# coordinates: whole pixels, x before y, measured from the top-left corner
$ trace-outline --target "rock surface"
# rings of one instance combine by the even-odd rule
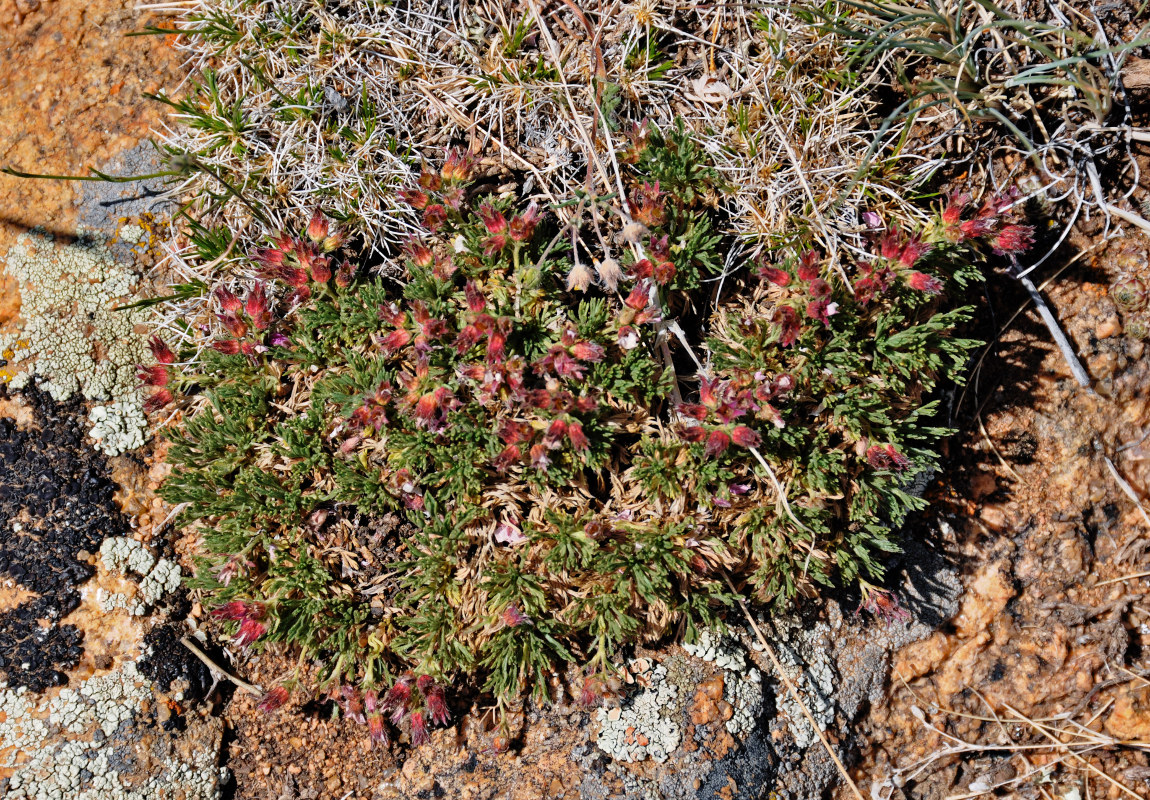
[[[172,698],[202,696],[207,678],[182,647],[148,632],[164,615],[133,618],[124,610],[107,610],[98,595],[177,612],[171,569],[157,573],[161,558],[145,578],[98,558],[102,541],[132,541],[132,551],[145,552],[128,514],[140,513],[133,491],[143,470],[137,460],[118,454],[144,444],[134,367],[144,351],[140,317],[110,309],[150,286],[156,254],[154,184],[101,184],[26,180],[0,176],[0,383],[20,376],[21,394],[0,392],[0,731],[0,796],[15,798],[217,798],[226,775],[218,764],[224,723]],[[0,0],[0,165],[37,173],[84,174],[91,165],[119,175],[154,169],[154,150],[143,141],[161,118],[161,107],[142,95],[176,83],[179,61],[162,37],[124,38],[150,21],[127,2],[63,0],[15,3]]]
[[[1143,499],[1150,480],[1150,368],[1143,342],[1110,329],[1116,311],[1107,286],[1120,272],[1114,260],[1131,247],[1148,250],[1141,233],[1113,241],[1089,266],[1065,272],[1049,291],[1050,303],[1092,376],[1093,392],[1077,386],[1037,316],[1028,312],[1001,336],[963,410],[985,407],[984,416],[953,442],[947,481],[931,488],[932,510],[946,522],[940,543],[962,570],[964,593],[957,615],[929,637],[901,648],[893,662],[890,692],[860,723],[862,758],[854,770],[863,790],[885,798],[926,798],[979,795],[1018,798],[1148,796],[1150,765],[1142,745],[1150,731],[1150,709],[1145,688],[1150,669],[1147,557],[1150,524],[1115,476]],[[1025,299],[1005,280],[993,294],[999,320]],[[1072,247],[1091,248],[1097,231],[1082,230],[1071,237]],[[1034,724],[1043,719],[1055,743]]]

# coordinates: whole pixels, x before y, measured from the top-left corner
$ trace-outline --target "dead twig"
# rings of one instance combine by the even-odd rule
[[[773,648],[766,639],[750,612],[743,597],[736,589],[728,574],[724,573],[724,577],[728,586],[737,598],[743,613],[780,678],[816,734],[835,766],[843,780],[850,789],[856,800],[864,800],[859,788],[847,771],[839,756],[829,742],[792,681],[785,671]]]
[[[1140,800],[1140,796],[1128,787],[1104,772],[1073,750],[1069,750],[1070,754],[1074,759],[1082,764],[1092,772],[1106,781],[1126,795]],[[1051,741],[1056,748],[1062,748],[1067,747],[1050,730],[1027,718],[1008,704],[1004,707],[1017,717],[1019,721],[1027,724]]]
[[[1069,340],[1061,328],[1060,324],[1037,288],[1028,276],[1021,276],[1017,278],[1027,291],[1056,344],[1059,348],[1073,376],[1080,386],[1092,394],[1094,393],[1089,375],[1079,360]]]
[[[216,678],[223,677],[253,696],[261,696],[265,693],[260,687],[252,684],[230,673],[212,659],[186,636],[179,641],[186,648],[207,667]]]
[[[1103,460],[1107,467],[1110,474],[1126,496],[1134,503],[1149,531],[1150,529],[1150,518],[1137,493],[1131,485],[1122,476],[1118,471],[1111,459],[1102,452],[1102,446],[1096,438],[1093,442],[1095,450],[1102,456]]]

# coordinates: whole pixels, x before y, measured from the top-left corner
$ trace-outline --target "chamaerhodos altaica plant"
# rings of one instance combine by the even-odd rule
[[[642,128],[618,158],[625,172],[625,204],[592,218],[598,236],[577,236],[583,217],[558,225],[556,211],[475,190],[470,154],[455,152],[402,193],[426,232],[407,244],[401,269],[372,276],[341,257],[341,234],[319,212],[299,235],[286,233],[253,255],[263,280],[215,294],[214,339],[198,358],[153,340],[157,364],[141,369],[154,407],[184,403],[184,420],[169,430],[171,473],[162,492],[199,531],[203,563],[195,583],[242,649],[289,642],[319,673],[318,686],[291,677],[269,692],[263,707],[276,708],[295,690],[324,692],[382,741],[396,728],[418,743],[450,716],[443,686],[470,678],[502,707],[526,692],[545,700],[551,670],[574,661],[588,680],[575,690],[591,702],[621,647],[719,624],[737,589],[761,604],[781,604],[836,581],[857,584],[874,612],[897,612],[890,596],[875,588],[899,522],[923,502],[908,490],[914,476],[935,464],[939,427],[931,394],[942,381],[959,381],[972,343],[954,333],[970,311],[951,302],[979,277],[980,251],[1018,252],[1030,245],[1031,229],[1010,219],[1011,198],[948,198],[924,230],[901,231],[865,212],[867,252],[833,273],[826,255],[801,244],[748,264],[714,282],[725,256],[716,200],[730,190],[685,133]],[[569,207],[607,209],[608,198],[572,197]]]

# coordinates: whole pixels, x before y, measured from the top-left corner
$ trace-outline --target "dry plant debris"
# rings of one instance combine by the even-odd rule
[[[787,8],[728,5],[690,7],[648,0],[622,5],[417,3],[401,6],[380,3],[226,2],[151,5],[172,11],[183,51],[205,78],[173,102],[173,125],[164,146],[193,173],[178,191],[200,205],[200,216],[226,222],[252,240],[303,224],[317,204],[362,235],[365,247],[380,253],[412,230],[413,218],[394,193],[417,173],[419,161],[455,143],[484,156],[480,168],[495,185],[523,186],[526,199],[558,202],[585,188],[606,196],[617,189],[607,161],[626,130],[645,119],[664,130],[681,117],[725,180],[741,190],[727,198],[733,231],[748,234],[751,253],[807,233],[836,259],[843,240],[858,229],[857,207],[879,203],[897,219],[923,219],[906,198],[905,177],[884,166],[867,168],[875,107],[866,82],[853,86],[836,78],[841,48]],[[901,130],[895,125],[884,138],[895,143]],[[739,263],[737,247],[727,262],[733,270]]]

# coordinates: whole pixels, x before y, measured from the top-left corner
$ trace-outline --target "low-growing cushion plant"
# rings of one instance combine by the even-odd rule
[[[780,604],[836,581],[858,583],[875,611],[893,606],[870,582],[882,578],[882,555],[896,548],[892,531],[921,501],[908,490],[914,476],[933,465],[940,436],[931,394],[942,380],[959,381],[972,342],[954,333],[970,312],[947,301],[978,277],[979,248],[1016,252],[1029,244],[1030,230],[1009,220],[1009,201],[950,198],[927,229],[904,233],[865,213],[868,253],[832,269],[829,257],[801,246],[746,265],[713,282],[726,260],[715,201],[729,191],[685,133],[639,130],[624,153],[626,202],[609,217],[610,198],[571,197],[572,219],[558,225],[555,210],[484,194],[470,184],[471,158],[457,152],[403,193],[427,231],[407,244],[402,269],[371,276],[340,257],[341,237],[319,213],[300,235],[285,234],[254,256],[264,279],[238,291],[218,290],[214,339],[189,368],[162,341],[153,341],[158,363],[142,372],[154,389],[152,406],[186,403],[185,419],[168,433],[173,470],[162,492],[201,533],[203,564],[196,581],[243,648],[286,642],[319,667],[320,687],[382,740],[389,720],[421,742],[429,724],[447,721],[443,684],[471,675],[501,706],[526,690],[543,699],[552,669],[576,662],[593,683],[625,645],[720,623],[735,589],[764,604]],[[596,234],[592,248],[579,235],[586,209]],[[271,709],[288,696],[281,685],[264,702]]]

